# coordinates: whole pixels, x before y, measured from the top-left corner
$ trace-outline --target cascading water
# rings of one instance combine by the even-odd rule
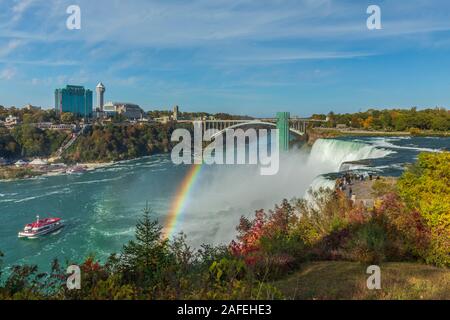
[[[382,158],[392,153],[392,151],[385,149],[376,147],[372,145],[356,142],[331,139],[319,139],[313,146],[308,160],[308,164],[313,166],[318,163],[326,167],[324,173],[335,172],[339,171],[343,163],[353,161],[368,159]]]
[[[334,182],[323,175],[338,172],[342,164],[348,161],[353,161],[386,157],[391,151],[363,143],[330,139],[317,141],[309,152],[307,149],[296,150],[280,156],[280,170],[278,174],[273,176],[260,176],[258,167],[252,166],[218,166],[206,167],[201,176],[194,197],[187,206],[179,231],[184,231],[193,236],[193,244],[207,241],[217,243],[226,243],[234,237],[234,229],[241,215],[252,216],[255,210],[262,209],[270,209],[284,199],[291,199],[297,197],[308,197],[308,189],[317,190],[321,187],[328,188],[334,187]]]
[[[313,181],[304,196],[306,199],[310,199],[308,190],[316,191],[322,188],[333,188],[335,184],[333,180],[327,179],[324,175],[341,171],[343,169],[354,169],[364,167],[362,166],[343,166],[344,163],[370,159],[382,158],[394,152],[393,151],[360,142],[348,141],[333,139],[320,139],[315,142],[312,148],[307,162],[309,167],[316,167],[320,168],[321,172]]]

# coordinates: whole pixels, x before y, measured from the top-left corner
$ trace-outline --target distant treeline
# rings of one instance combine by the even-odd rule
[[[5,128],[0,128],[0,157],[8,159],[14,159],[22,157],[48,157],[60,147],[64,140],[68,138],[68,133],[60,131],[42,130],[30,125],[23,125],[15,128],[11,131]]]
[[[440,108],[420,110],[413,108],[408,110],[403,109],[381,110],[369,110],[365,112],[338,114],[331,112],[327,115],[323,114],[314,114],[313,118],[322,120],[329,119],[328,127],[335,127],[340,124],[353,128],[371,130],[404,131],[415,129],[423,130],[446,131],[450,131],[450,114],[448,110],[444,108]]]
[[[247,116],[238,115],[234,115],[226,113],[216,113],[216,114],[204,112],[179,112],[179,117],[183,119],[190,119],[190,120],[207,117],[213,117],[217,119],[226,120],[234,120],[239,119],[243,120],[248,119],[253,119],[253,117]],[[164,117],[165,116],[169,116],[173,115],[173,111],[165,110],[155,110],[151,111],[148,111],[147,114],[151,119]]]

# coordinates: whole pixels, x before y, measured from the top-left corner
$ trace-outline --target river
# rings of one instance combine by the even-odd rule
[[[158,219],[163,223],[172,203],[178,199],[177,190],[189,171],[189,166],[175,166],[168,155],[160,155],[119,163],[79,175],[66,175],[11,182],[0,182],[0,250],[5,254],[4,263],[8,266],[27,263],[36,265],[47,270],[53,258],[71,262],[79,262],[89,254],[93,254],[100,259],[105,259],[111,252],[118,252],[123,244],[133,238],[135,225],[147,201]],[[263,208],[269,209],[284,198],[303,197],[309,187],[315,188],[334,184],[330,177],[342,170],[372,171],[376,174],[398,176],[402,173],[406,164],[414,162],[420,152],[441,150],[450,148],[450,138],[398,137],[350,137],[337,139],[318,140],[313,147],[293,151],[281,158],[280,171],[276,176],[261,176],[256,166],[203,166],[184,203],[183,209],[178,217],[175,232],[184,231],[191,245],[198,248],[202,243],[217,244],[227,243],[234,238],[240,215],[252,216],[255,210]],[[41,217],[54,216],[61,217],[67,226],[60,233],[36,240],[19,240],[16,233],[27,223],[32,222],[38,213]],[[372,159],[363,163],[351,163],[362,159]]]

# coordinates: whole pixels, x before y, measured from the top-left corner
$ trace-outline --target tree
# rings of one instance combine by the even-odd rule
[[[388,129],[392,128],[392,124],[393,120],[391,113],[389,111],[385,110],[380,117],[380,120],[382,125],[384,129]]]
[[[448,250],[450,247],[450,172],[449,168],[450,158],[450,152],[444,152],[440,153],[426,153],[420,154],[417,164],[408,169],[399,181],[398,185],[400,194],[411,209],[418,210],[431,230],[432,244],[432,248],[427,259],[430,263],[446,266],[450,266],[450,254]]]
[[[26,157],[47,156],[57,150],[62,143],[67,137],[66,133],[58,131],[42,130],[31,125],[24,125],[14,128],[11,132],[13,138],[1,137],[0,135],[0,145],[2,145],[2,140],[6,142],[7,141],[6,147],[10,157],[17,156],[20,152],[21,155]],[[15,146],[14,142],[15,142],[19,145]]]
[[[127,118],[122,114],[120,114],[116,113],[112,118],[112,122],[115,123],[123,123],[127,121]]]
[[[360,118],[355,115],[353,115],[351,119],[351,127],[354,128],[360,128],[361,126],[361,122]]]
[[[157,220],[151,218],[151,211],[147,204],[143,212],[143,217],[138,222],[136,226],[135,239],[131,241],[123,247],[119,262],[122,273],[126,281],[130,281],[134,283],[138,283],[143,287],[150,287],[155,284],[158,279],[161,279],[161,274],[169,264],[168,253],[168,241],[163,239],[162,234],[162,228]]]
[[[436,117],[438,118],[434,118],[431,123],[431,128],[432,130],[441,131],[445,131],[450,129],[450,122],[448,118],[440,117]]]
[[[14,158],[20,155],[20,147],[16,140],[14,138],[7,129],[0,128],[0,157],[9,158]]]
[[[67,124],[71,124],[75,122],[76,118],[73,113],[66,112],[61,114],[61,122]]]
[[[364,119],[363,125],[364,129],[368,129],[371,128],[372,124],[374,120],[373,116],[369,116],[365,121]]]
[[[326,120],[327,116],[324,114],[313,114],[311,117],[312,119],[317,120]]]
[[[336,126],[336,117],[333,111],[332,111],[326,116],[328,117],[328,121],[327,126],[332,128]]]

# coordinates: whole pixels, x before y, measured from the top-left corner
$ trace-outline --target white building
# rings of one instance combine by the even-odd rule
[[[113,116],[117,114],[122,115],[128,119],[129,120],[137,120],[141,119],[144,115],[144,112],[138,105],[129,103],[113,102],[107,102],[103,107],[103,111],[109,116]]]
[[[19,118],[11,115],[9,115],[5,120],[5,126],[8,128],[12,128],[18,124],[19,124]]]
[[[26,104],[23,108],[29,111],[36,111],[41,110],[41,107],[34,106],[30,104]]]

